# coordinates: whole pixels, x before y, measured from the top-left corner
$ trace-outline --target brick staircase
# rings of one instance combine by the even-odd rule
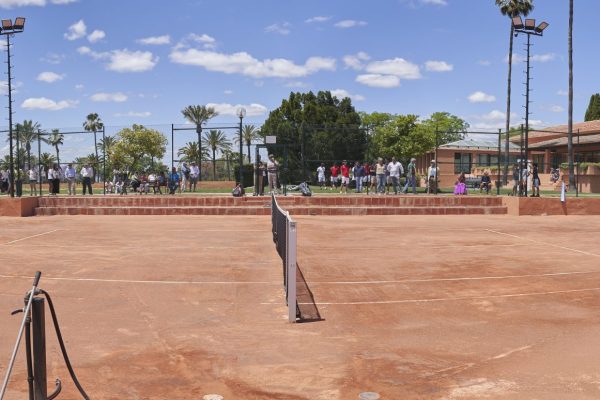
[[[270,215],[270,197],[250,197],[236,198],[228,196],[139,196],[41,197],[35,212],[35,216],[70,215]],[[293,215],[430,215],[507,214],[507,208],[503,206],[501,197],[437,196],[320,196],[310,197],[290,196],[277,198],[281,207],[289,211]]]

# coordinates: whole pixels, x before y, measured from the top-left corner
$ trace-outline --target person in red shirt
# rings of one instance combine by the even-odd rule
[[[331,190],[333,190],[337,188],[338,177],[339,173],[339,168],[335,162],[334,165],[330,168],[331,176],[330,178],[331,182]]]
[[[346,160],[344,160],[340,168],[342,177],[341,188],[340,193],[344,193],[343,192],[347,194],[347,190],[350,182],[350,169],[348,165],[347,164]]]

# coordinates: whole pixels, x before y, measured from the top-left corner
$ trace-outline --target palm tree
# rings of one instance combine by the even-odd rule
[[[508,16],[510,19],[510,33],[509,44],[508,67],[507,101],[506,123],[505,132],[510,132],[511,99],[512,69],[513,42],[514,34],[514,26],[511,19],[517,16],[526,16],[534,9],[533,0],[495,0],[496,5],[500,7],[500,11],[504,16]],[[505,151],[504,174],[504,184],[507,183],[509,155],[509,138],[507,133],[505,140]]]
[[[189,142],[183,147],[179,149],[177,155],[183,161],[190,162],[194,162],[200,159],[204,158],[208,158],[208,152],[206,148],[202,148],[202,154],[200,154],[200,150],[197,142]]]
[[[25,120],[22,124],[16,123],[16,131],[19,138],[20,143],[25,147],[26,155],[29,168],[31,165],[31,151],[32,143],[37,139],[38,131],[40,127],[40,124],[36,122],[34,123],[30,120]]]
[[[91,113],[86,117],[86,121],[83,123],[83,127],[86,131],[94,133],[94,139],[95,159],[99,159],[98,155],[97,136],[97,132],[103,129],[104,127],[102,120],[99,117],[97,113]]]
[[[574,5],[574,1],[570,0],[569,19],[568,49],[569,57],[569,75],[568,124],[568,152],[569,174],[569,188],[574,189],[576,185],[574,171],[573,137],[573,25]]]
[[[232,158],[232,156],[233,154],[231,149],[227,149],[222,152],[226,160],[226,167],[227,171],[228,181],[231,181],[231,174],[230,161]]]
[[[254,125],[245,125],[242,129],[242,139],[243,143],[247,146],[248,156],[248,162],[251,163],[251,159],[250,148],[252,142],[262,139],[260,132]],[[238,146],[240,140],[237,136],[235,142]]]
[[[196,125],[196,130],[198,141],[201,146],[203,141],[201,136],[202,132],[202,124],[218,115],[214,108],[201,105],[191,105],[186,107],[181,111],[184,117],[190,122]],[[197,160],[200,170],[201,168],[201,157]],[[202,156],[202,149],[199,155]],[[201,170],[200,175],[201,177]]]
[[[52,154],[45,152],[40,155],[39,163],[43,167],[45,172],[46,171],[48,167],[56,162],[56,158]]]
[[[60,133],[58,129],[53,129],[52,132],[44,141],[55,148],[56,154],[56,159],[60,167],[59,146],[64,144],[64,135]]]
[[[212,152],[213,176],[213,180],[216,180],[216,152],[219,151],[223,152],[231,148],[231,142],[227,138],[224,132],[220,130],[211,130],[205,133],[202,143],[208,148],[210,148]]]

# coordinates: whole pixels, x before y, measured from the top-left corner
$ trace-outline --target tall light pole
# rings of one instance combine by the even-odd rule
[[[546,22],[542,22],[537,27],[535,19],[526,19],[524,24],[521,16],[517,16],[512,19],[516,38],[520,32],[527,35],[527,42],[526,49],[527,53],[526,80],[525,86],[526,84],[525,125],[525,168],[527,168],[527,161],[529,157],[528,149],[529,118],[530,114],[529,110],[530,102],[530,74],[531,68],[530,64],[531,60],[530,52],[531,44],[531,36],[543,36],[543,31],[550,25]],[[527,185],[525,185],[525,196],[527,196]],[[522,167],[523,160],[521,160],[521,169]]]
[[[237,111],[237,115],[240,121],[239,124],[239,163],[240,161],[239,170],[239,184],[243,186],[243,138],[242,134],[243,126],[243,119],[246,115],[246,108],[240,107]]]
[[[16,17],[14,25],[10,19],[5,19],[1,21],[0,35],[6,36],[7,59],[8,71],[8,95],[9,103],[8,107],[9,113],[9,149],[10,193],[11,197],[14,197],[15,188],[14,173],[13,148],[13,134],[12,127],[13,129],[12,116],[12,71],[11,62],[10,41],[10,37],[14,34],[23,32],[25,23],[25,18],[21,17]]]

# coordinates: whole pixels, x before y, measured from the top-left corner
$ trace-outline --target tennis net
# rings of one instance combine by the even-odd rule
[[[271,213],[272,215],[272,228],[273,240],[276,246],[277,251],[282,260],[284,288],[288,307],[288,316],[289,322],[296,322],[297,314],[296,275],[296,267],[297,263],[296,256],[296,222],[292,220],[288,212],[283,210],[278,204],[274,195],[272,195]]]

